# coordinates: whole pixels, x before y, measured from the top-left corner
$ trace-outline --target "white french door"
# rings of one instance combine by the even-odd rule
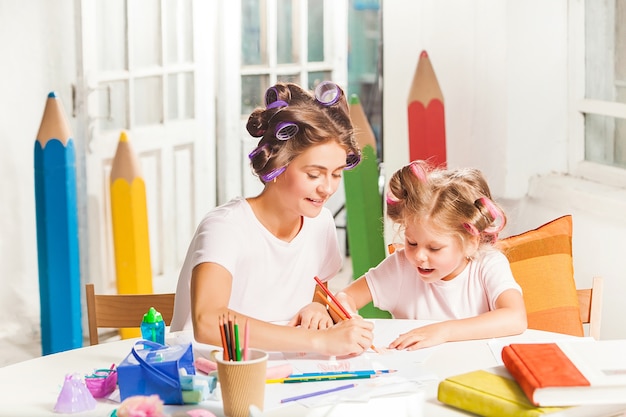
[[[215,3],[211,1],[193,0],[76,0],[78,80],[74,102],[78,131],[75,136],[83,141],[77,151],[77,165],[79,172],[79,205],[81,209],[81,271],[85,281],[95,282],[99,292],[115,292],[115,274],[110,206],[109,177],[112,161],[121,132],[125,131],[140,162],[146,188],[154,292],[173,291],[186,250],[197,223],[205,212],[214,206],[216,198],[214,121],[212,56],[214,44]]]

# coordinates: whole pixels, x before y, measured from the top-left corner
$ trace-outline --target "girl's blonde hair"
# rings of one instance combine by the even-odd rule
[[[394,173],[389,182],[389,191],[387,195],[387,214],[391,220],[403,228],[422,219],[426,219],[440,231],[445,234],[457,236],[464,244],[468,238],[478,237],[481,247],[495,243],[499,232],[505,227],[507,219],[504,210],[492,200],[490,189],[484,176],[480,170],[473,168],[464,168],[451,170],[434,168],[425,161],[412,162]]]

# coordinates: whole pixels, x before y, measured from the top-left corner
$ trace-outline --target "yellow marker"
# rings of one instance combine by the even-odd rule
[[[122,131],[113,161],[110,178],[111,207],[115,261],[117,281],[117,289],[119,294],[141,294],[153,292],[147,210],[146,191],[138,160],[131,147],[125,132]],[[141,337],[140,328],[134,329],[121,329],[120,333],[122,338]],[[140,319],[136,326],[140,327]]]

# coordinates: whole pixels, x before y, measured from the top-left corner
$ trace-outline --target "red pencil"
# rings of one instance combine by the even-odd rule
[[[317,276],[313,277],[317,283],[321,288],[330,298],[341,311],[343,312],[347,319],[351,319],[351,316],[348,312],[334,296],[330,290],[321,282]]]
[[[315,276],[314,278],[317,283],[331,299],[334,303],[345,315],[345,319],[351,319],[351,315],[348,312],[334,296],[327,287],[323,285],[323,284],[319,279],[319,278]],[[375,352],[379,352],[377,348],[372,343],[371,348],[371,349],[375,351]],[[332,304],[328,303],[331,308],[332,308]],[[337,311],[334,312],[338,313]],[[337,315],[341,316],[340,314]]]
[[[222,343],[223,349],[223,359],[228,361],[228,356],[227,358],[228,352],[226,339],[226,335],[224,329],[223,320],[222,316],[219,316],[219,326]]]

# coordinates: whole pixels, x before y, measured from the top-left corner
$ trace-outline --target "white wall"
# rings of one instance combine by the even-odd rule
[[[0,0],[0,55],[2,59],[0,74],[2,88],[0,106],[0,203],[0,314],[3,318],[0,327],[0,338],[7,335],[28,340],[39,334],[39,296],[35,218],[33,154],[35,141],[43,113],[48,93],[54,90],[59,94],[69,118],[71,114],[71,83],[75,80],[74,0],[32,0],[24,2]]]
[[[509,234],[523,231],[566,213],[574,214],[574,242],[575,268],[579,285],[589,285],[593,274],[604,275],[606,284],[602,338],[626,338],[626,330],[620,321],[626,314],[625,248],[626,244],[626,197],[624,193],[553,175],[566,169],[568,132],[567,119],[567,0],[514,0],[384,0],[384,115],[385,165],[388,175],[408,161],[406,105],[408,91],[421,49],[428,50],[445,98],[449,166],[475,166],[485,171],[496,195],[505,199],[510,217]],[[39,304],[33,168],[33,147],[48,93],[54,89],[60,95],[71,123],[71,85],[75,79],[74,0],[31,0],[24,2],[0,0],[0,77],[3,81],[0,105],[0,225],[0,337],[31,339],[39,333]]]
[[[626,338],[626,329],[620,320],[625,316],[626,268],[623,252],[626,247],[626,196],[624,192],[566,176],[568,156],[568,61],[567,0],[544,1],[540,0],[417,0],[405,2],[388,1],[383,4],[384,52],[384,149],[386,178],[408,161],[407,97],[420,52],[427,50],[444,96],[449,167],[474,166],[486,173],[494,195],[508,208],[509,222],[505,234],[515,234],[538,226],[563,214],[572,214],[574,219],[574,266],[578,287],[589,287],[594,274],[605,278],[602,338]]]

